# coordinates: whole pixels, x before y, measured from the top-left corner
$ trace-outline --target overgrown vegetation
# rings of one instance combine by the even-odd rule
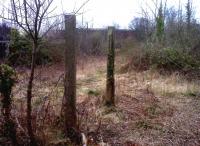
[[[167,3],[165,3],[161,0],[161,1],[154,4],[157,6],[155,12],[152,10],[153,15],[155,15],[154,19],[149,19],[152,17],[148,17],[150,14],[148,12],[144,12],[144,14],[149,14],[149,15],[145,17],[138,18],[133,20],[130,25],[130,28],[134,29],[137,35],[138,40],[142,41],[143,45],[141,52],[134,56],[132,60],[128,65],[141,68],[145,69],[154,68],[163,69],[167,71],[179,71],[184,73],[193,70],[199,70],[200,64],[199,54],[199,44],[200,40],[199,38],[200,30],[200,26],[198,22],[195,18],[194,12],[194,8],[192,7],[191,0],[188,1],[185,7],[185,13],[184,15],[180,4],[179,8],[175,9],[174,7],[170,8],[167,7]]]
[[[145,52],[144,53],[142,57],[137,60],[137,58],[134,58],[132,63],[137,67],[145,69],[155,68],[159,69],[163,69],[167,71],[180,71],[184,73],[186,73],[192,70],[199,70],[200,66],[200,61],[196,59],[191,55],[182,51],[172,48],[163,48],[158,50],[156,49],[150,49]],[[141,62],[142,62],[142,64],[138,64]],[[136,62],[137,61],[139,62]]]
[[[65,31],[61,29],[50,31],[57,24],[53,24],[46,30],[44,24],[49,24],[48,18],[51,11],[47,11],[54,0],[11,0],[13,19],[9,20],[15,22],[21,29],[11,29],[10,36],[10,50],[8,58],[2,61],[16,68],[18,75],[14,69],[6,64],[0,64],[0,106],[1,110],[0,117],[0,145],[54,146],[70,145],[99,146],[134,146],[147,145],[151,146],[170,145],[200,145],[200,111],[200,88],[199,84],[200,74],[200,25],[194,16],[191,0],[187,1],[184,12],[181,8],[167,8],[167,0],[151,0],[155,6],[148,12],[143,9],[144,16],[133,20],[130,27],[134,30],[116,30],[112,26],[107,30],[91,29],[87,28],[81,29],[76,29],[76,15],[65,15]],[[120,68],[123,73],[116,72]],[[108,48],[108,55],[104,54]],[[47,65],[51,60],[53,64]],[[189,73],[190,79],[186,78]],[[79,31],[77,39],[77,30]]]

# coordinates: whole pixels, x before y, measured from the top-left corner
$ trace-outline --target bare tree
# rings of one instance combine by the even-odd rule
[[[54,0],[11,0],[11,9],[7,8],[7,11],[9,11],[11,15],[11,18],[7,18],[3,17],[3,18],[15,23],[18,26],[29,36],[32,42],[32,49],[31,68],[30,73],[27,90],[27,96],[26,94],[27,100],[27,128],[30,139],[30,144],[34,146],[35,145],[37,145],[34,134],[32,126],[32,97],[32,92],[34,76],[35,69],[36,53],[39,49],[39,39],[43,37],[53,26],[53,25],[49,26],[45,31],[41,31],[41,30],[45,24],[46,25],[48,21],[47,22],[49,14],[54,10],[50,10],[50,7],[53,1]]]
[[[149,34],[152,32],[150,30],[152,29],[150,25],[150,20],[148,18],[142,17],[136,17],[138,18],[134,18],[131,22],[130,21],[129,28],[135,31],[136,38],[140,41],[143,41],[147,39]]]
[[[4,6],[9,13],[11,14],[6,17],[2,15],[0,15],[1,18],[10,21],[23,30],[28,36],[32,42],[32,49],[31,66],[29,79],[27,89],[27,96],[26,94],[27,100],[27,129],[30,140],[30,145],[33,146],[37,145],[37,143],[34,135],[34,131],[32,125],[32,92],[34,77],[35,72],[36,56],[38,49],[39,51],[40,45],[40,39],[44,37],[50,30],[62,23],[63,22],[56,22],[56,21],[50,24],[50,19],[57,18],[57,17],[62,15],[63,17],[63,14],[60,15],[50,16],[55,9],[56,8],[50,8],[54,0],[10,0],[10,2],[11,8],[6,7]],[[90,0],[86,0],[77,10],[72,13],[74,14],[78,14],[78,13],[89,1]]]
[[[156,35],[156,39],[160,40],[159,41],[163,39],[164,33],[164,25],[166,24],[164,24],[167,8],[167,2],[169,1],[165,0],[151,0],[151,2],[153,6],[150,6],[147,2],[146,0],[146,5],[148,10],[146,10],[142,7],[141,6],[142,11],[142,15],[143,13],[144,15],[143,17],[149,20],[151,17],[152,15],[153,17],[153,19],[149,21],[151,21],[155,23],[155,27],[156,29],[155,31]]]

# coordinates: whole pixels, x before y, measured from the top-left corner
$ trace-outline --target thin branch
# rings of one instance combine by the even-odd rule
[[[78,10],[73,13],[76,14],[91,0],[87,0],[78,8],[80,9],[76,9]]]
[[[47,6],[44,10],[40,17],[40,19],[38,23],[39,23],[39,25],[37,29],[38,33],[40,31],[43,18],[45,14],[49,8],[53,1],[54,0],[50,0]]]
[[[29,33],[29,31],[19,22],[17,13],[16,9],[16,5],[14,0],[11,1],[12,3],[14,13],[12,14],[14,14],[13,18],[14,16],[14,21],[27,33]]]
[[[26,25],[28,29],[29,33],[32,38],[34,38],[32,31],[30,28],[30,26],[28,22],[27,12],[28,14],[28,12],[26,4],[27,6],[27,0],[24,0],[24,7],[25,21]]]

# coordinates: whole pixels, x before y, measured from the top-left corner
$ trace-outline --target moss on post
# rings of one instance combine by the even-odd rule
[[[105,93],[103,101],[104,106],[115,106],[115,88],[114,71],[115,54],[115,28],[113,27],[108,27],[108,50],[107,67],[107,72],[106,89],[106,95]]]

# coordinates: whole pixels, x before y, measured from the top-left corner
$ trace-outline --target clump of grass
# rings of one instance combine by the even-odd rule
[[[161,107],[160,107],[156,104],[152,104],[154,105],[151,105],[144,110],[147,112],[148,116],[150,116],[150,118],[153,118],[159,114],[160,114]]]
[[[89,96],[99,96],[100,95],[100,91],[96,90],[89,89],[87,93]]]
[[[100,69],[98,70],[97,71],[97,75],[102,76],[103,76],[106,71],[101,69]]]
[[[65,137],[65,133],[61,131],[58,131],[57,133],[58,139],[64,139]]]
[[[140,129],[149,130],[147,129],[152,129],[157,130],[161,132],[164,132],[163,126],[161,124],[157,123],[152,123],[148,120],[142,119],[144,120],[140,120],[136,122],[136,128]]]
[[[101,107],[98,111],[97,109],[97,113],[95,114],[103,116],[111,113],[115,113],[118,112],[116,108],[117,107],[112,106],[110,107],[105,106]]]
[[[200,89],[199,83],[197,82],[191,82],[189,81],[183,76],[178,73],[175,73],[167,76],[165,75],[160,74],[157,72],[146,72],[146,76],[145,80],[148,80],[149,84],[151,85],[150,88],[155,94],[160,96],[174,97],[182,95],[188,96],[193,95],[191,96],[197,95],[198,97],[198,93]],[[138,77],[141,78],[140,75],[142,73],[138,73]]]
[[[39,98],[35,99],[35,100],[33,104],[34,106],[38,106],[42,104],[43,100],[42,98]]]
[[[109,107],[105,106],[102,106],[101,108],[96,111],[96,116],[102,120],[103,121],[111,122],[116,124],[122,122],[124,119],[124,115],[122,111],[116,107],[114,106]]]
[[[176,92],[164,91],[163,90],[161,94],[163,96],[170,97],[174,97],[179,94]]]
[[[147,130],[148,129],[152,129],[153,127],[150,123],[149,121],[145,120],[141,120],[136,122],[136,127],[139,129],[143,129]]]
[[[200,93],[198,91],[188,90],[184,93],[183,94],[184,96],[195,97],[199,97],[200,95]]]
[[[96,81],[96,77],[91,75],[83,81],[86,83],[90,83]]]

